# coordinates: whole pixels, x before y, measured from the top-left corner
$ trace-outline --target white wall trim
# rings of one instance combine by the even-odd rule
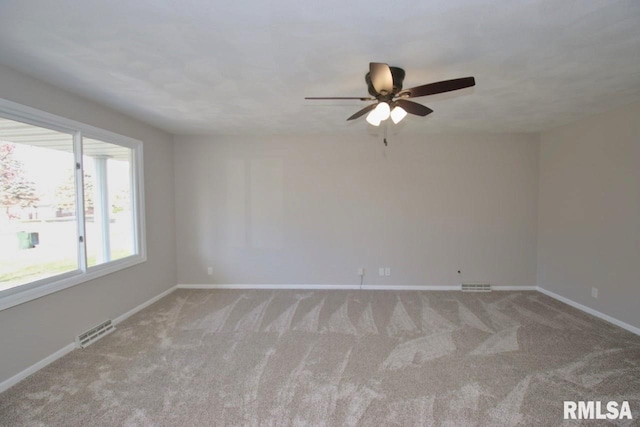
[[[65,274],[44,279],[20,286],[2,291],[0,291],[0,311],[13,307],[67,288],[81,284],[86,282],[142,263],[147,260],[146,256],[140,255],[133,255],[125,258],[89,268],[86,273],[78,270]]]
[[[460,285],[396,285],[368,285],[364,284],[361,289],[364,290],[373,290],[394,291],[392,290],[401,291],[460,291]]]
[[[293,290],[311,290],[332,289],[355,290],[360,289],[360,285],[350,284],[178,284],[177,289],[253,289],[257,290],[262,289],[280,289],[284,290],[288,289]]]
[[[0,383],[0,393],[8,389],[36,372],[69,353],[77,348],[76,342],[72,342],[59,350],[39,361],[15,375]],[[174,286],[123,314],[113,319],[113,323],[117,324],[121,322],[176,290],[177,286]]]
[[[15,375],[0,383],[0,393],[8,389],[19,382],[53,362],[74,350],[76,347],[75,341],[67,345],[59,350],[36,363]]]
[[[509,286],[505,285],[503,286],[492,286],[492,290],[499,291],[538,291],[537,286]]]
[[[324,289],[347,290],[393,290],[397,291],[401,290],[418,291],[460,291],[460,285],[375,285],[364,284],[362,285],[352,284],[178,284],[177,289],[276,289],[319,290]],[[537,286],[494,286],[492,290],[501,291],[533,291],[537,290]]]
[[[622,328],[637,335],[640,335],[640,328],[634,326],[598,311],[589,307],[557,294],[553,292],[538,286],[536,290],[548,296],[582,311],[606,321]]]
[[[113,319],[114,326],[118,324],[140,311],[175,291],[177,288],[177,286],[173,286],[165,291],[158,295],[135,307],[122,315]]]

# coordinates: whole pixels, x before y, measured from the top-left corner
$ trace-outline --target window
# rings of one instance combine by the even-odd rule
[[[76,213],[76,188],[74,175],[73,135],[22,123],[0,117],[0,291],[27,283],[78,269],[78,230]]]
[[[0,99],[0,310],[145,261],[142,193],[142,142],[25,107]]]
[[[83,138],[83,160],[85,183],[84,201],[87,260],[89,266],[99,265],[135,254],[135,246],[131,199],[132,187],[132,150],[129,148],[89,138]]]

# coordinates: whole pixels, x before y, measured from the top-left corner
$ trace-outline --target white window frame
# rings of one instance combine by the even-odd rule
[[[135,139],[29,107],[0,98],[0,116],[9,119],[69,134],[73,136],[75,162],[81,165],[75,176],[77,192],[76,208],[78,221],[78,238],[82,237],[82,242],[78,241],[78,268],[79,269],[21,285],[0,292],[0,311],[44,296],[133,266],[145,262],[147,258],[144,194],[143,142]],[[90,267],[87,267],[85,223],[84,213],[82,140],[83,136],[132,149],[132,192],[131,196],[136,254]]]

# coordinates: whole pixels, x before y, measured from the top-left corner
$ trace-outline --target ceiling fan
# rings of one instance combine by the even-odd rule
[[[371,97],[306,97],[307,100],[349,100],[376,101],[352,115],[347,120],[354,120],[368,113],[366,121],[375,126],[379,126],[381,122],[391,117],[392,121],[397,124],[409,113],[420,116],[426,116],[434,111],[429,108],[407,99],[437,94],[475,86],[475,77],[468,77],[442,81],[423,85],[403,90],[402,86],[406,71],[397,67],[391,67],[385,63],[369,63],[370,71],[365,75],[365,80],[368,86],[368,91]]]

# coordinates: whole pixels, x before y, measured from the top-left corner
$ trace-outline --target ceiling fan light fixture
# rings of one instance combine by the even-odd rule
[[[391,118],[394,124],[397,124],[407,116],[407,112],[402,108],[400,106],[396,106],[390,113]]]
[[[374,126],[379,126],[381,121],[376,111],[376,109],[374,109],[367,115],[366,120],[368,123]]]
[[[348,117],[347,121],[355,120],[367,114],[366,121],[374,126],[379,126],[381,122],[391,117],[394,124],[398,124],[408,114],[424,117],[434,112],[429,107],[415,102],[409,99],[454,91],[475,86],[475,77],[466,77],[430,83],[408,89],[403,89],[403,83],[406,71],[398,67],[391,67],[387,64],[371,62],[369,66],[369,72],[365,75],[365,79],[370,97],[308,97],[304,99],[325,100],[346,100],[375,101]]]
[[[381,122],[388,119],[390,115],[390,107],[388,103],[386,102],[380,102],[377,106],[374,111]]]

